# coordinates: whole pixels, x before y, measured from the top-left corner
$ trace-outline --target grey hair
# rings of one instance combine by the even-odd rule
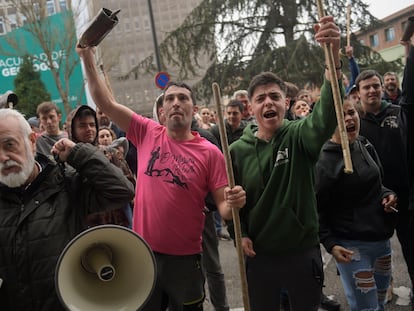
[[[13,118],[17,120],[20,126],[21,132],[25,138],[32,133],[32,130],[29,123],[28,122],[25,118],[23,114],[14,109],[6,108],[4,109],[0,109],[0,122],[4,123],[1,121],[7,118]]]
[[[238,95],[239,96],[248,96],[248,91],[246,90],[238,90],[234,92],[233,95],[233,99],[236,99]]]

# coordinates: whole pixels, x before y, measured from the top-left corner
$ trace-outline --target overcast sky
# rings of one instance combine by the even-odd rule
[[[364,2],[370,5],[370,8],[371,14],[380,19],[381,19],[394,13],[400,10],[413,4],[413,0],[364,0]],[[352,0],[351,0],[351,4],[352,4]]]

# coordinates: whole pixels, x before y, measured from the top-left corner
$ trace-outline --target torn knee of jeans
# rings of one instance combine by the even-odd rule
[[[392,265],[391,255],[388,255],[377,259],[375,263],[375,269],[376,273],[384,275],[391,275]]]
[[[354,275],[355,282],[357,289],[361,290],[361,292],[366,293],[376,288],[374,276],[372,271],[368,270],[360,270],[362,271],[355,272]]]

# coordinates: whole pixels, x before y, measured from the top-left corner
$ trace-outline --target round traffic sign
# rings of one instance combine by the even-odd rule
[[[168,73],[166,72],[158,72],[156,76],[155,77],[155,83],[157,87],[163,90],[170,80],[170,77]]]

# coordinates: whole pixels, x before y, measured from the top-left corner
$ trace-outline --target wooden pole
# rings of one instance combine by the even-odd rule
[[[332,48],[328,43],[323,44],[323,45],[329,73],[330,75],[330,80],[332,87],[333,96],[336,114],[337,121],[344,161],[345,169],[344,167],[344,172],[348,174],[353,173],[352,162],[350,154],[349,143],[345,125],[342,103],[342,98],[337,77],[336,72],[333,53]],[[321,18],[325,16],[322,4],[322,0],[317,0],[317,2],[319,17]]]
[[[347,46],[349,46],[351,45],[350,38],[351,33],[350,26],[351,9],[351,5],[350,0],[348,0],[347,3],[347,22],[346,26],[347,32]]]
[[[235,182],[234,177],[231,158],[228,146],[227,134],[225,128],[224,119],[222,110],[220,89],[218,83],[213,83],[212,86],[213,90],[214,100],[216,105],[221,143],[226,165],[226,169],[229,186],[231,188],[235,187]],[[238,209],[232,208],[232,214],[234,226],[235,238],[237,252],[238,258],[243,300],[244,308],[245,311],[250,311],[250,305],[249,300],[247,280],[244,259],[244,255],[242,247],[241,229],[240,220],[238,212]]]

